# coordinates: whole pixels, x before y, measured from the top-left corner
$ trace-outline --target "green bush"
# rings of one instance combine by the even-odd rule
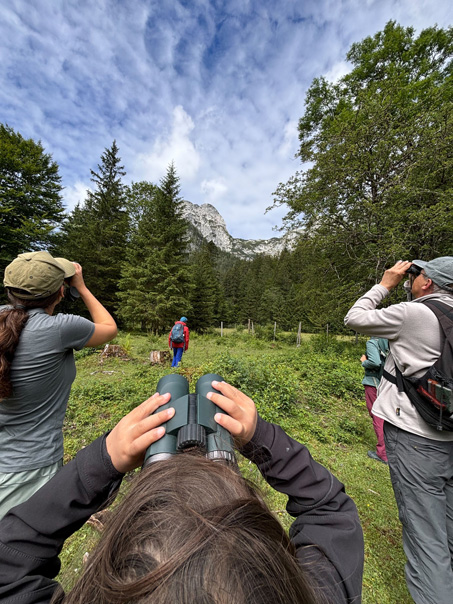
[[[224,380],[239,388],[254,400],[261,415],[269,421],[275,421],[284,413],[290,413],[294,404],[298,401],[299,387],[297,377],[291,368],[283,364],[276,364],[273,358],[269,356],[262,356],[259,360],[247,359],[240,359],[227,352],[221,354],[208,363],[204,364],[194,378],[206,373],[217,373],[222,376]]]

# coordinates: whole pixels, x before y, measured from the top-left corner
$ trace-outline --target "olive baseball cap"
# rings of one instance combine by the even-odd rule
[[[425,274],[438,286],[453,291],[453,256],[445,256],[436,258],[428,262],[416,259],[411,262],[417,266],[424,270]]]
[[[63,258],[55,258],[49,253],[45,251],[31,252],[21,254],[6,267],[3,282],[5,287],[21,290],[20,292],[14,291],[14,295],[18,298],[25,299],[37,299],[46,297],[56,292],[62,286],[65,279],[72,277],[75,273],[75,267],[73,263]]]

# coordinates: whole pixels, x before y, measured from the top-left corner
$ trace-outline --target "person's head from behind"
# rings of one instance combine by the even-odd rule
[[[420,260],[413,260],[410,268],[408,271],[410,279],[411,289],[414,298],[417,298],[434,293],[453,294],[453,256],[445,256],[436,258],[428,262]]]
[[[45,251],[21,253],[5,268],[3,282],[8,293],[15,299],[21,300],[21,305],[28,308],[43,307],[41,303],[56,294],[61,293],[65,280],[70,279],[76,272],[74,264],[63,258],[55,258],[49,253]]]
[[[64,281],[75,274],[75,268],[73,263],[63,258],[53,258],[47,251],[22,253],[6,267],[4,273],[4,284],[11,308],[0,313],[0,400],[12,395],[12,387],[10,379],[11,363],[18,345],[21,333],[29,317],[27,311],[37,308],[41,308],[51,313],[58,302],[62,299],[64,291],[63,287]]]
[[[113,514],[97,547],[90,556],[83,576],[64,600],[65,604],[86,603],[221,604],[266,604],[315,603],[315,599],[306,577],[297,562],[294,547],[282,527],[253,488],[232,468],[196,455],[184,454],[151,464],[142,471],[126,497]]]

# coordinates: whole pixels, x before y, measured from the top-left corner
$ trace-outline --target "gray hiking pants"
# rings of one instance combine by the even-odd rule
[[[410,593],[416,604],[452,604],[453,600],[453,441],[447,442],[424,438],[402,430],[385,421],[384,426],[385,443],[392,483],[403,531],[403,545],[407,560],[405,571],[407,585]]]

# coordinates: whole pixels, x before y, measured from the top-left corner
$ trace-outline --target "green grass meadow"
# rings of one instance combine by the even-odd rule
[[[412,602],[404,581],[404,556],[401,544],[401,531],[387,466],[367,458],[367,451],[375,447],[375,436],[365,404],[360,358],[365,346],[365,339],[360,339],[356,345],[353,337],[334,338],[321,335],[303,337],[301,346],[296,349],[294,337],[280,333],[274,343],[265,333],[252,335],[229,329],[222,338],[217,332],[202,336],[191,334],[190,346],[177,370],[170,369],[170,363],[164,366],[152,366],[149,361],[150,350],[167,350],[167,338],[122,333],[114,342],[123,346],[128,353],[128,359],[110,358],[101,359],[100,350],[85,349],[77,353],[77,376],[72,389],[64,427],[65,443],[65,461],[71,459],[79,449],[110,428],[126,413],[154,393],[159,377],[176,370],[190,380],[192,388],[200,376],[211,371],[218,374],[253,398],[261,415],[267,420],[278,423],[294,438],[307,445],[315,459],[329,468],[345,485],[347,491],[357,504],[365,536],[365,566],[363,588],[363,604],[402,604]],[[98,537],[97,531],[90,526],[86,526],[65,543],[62,554],[62,568],[59,579],[68,590],[82,571],[84,554],[90,550]],[[286,498],[268,487],[252,464],[244,461],[241,465],[242,472],[262,489],[269,504],[286,528],[292,521],[285,511]],[[129,480],[124,480],[119,497],[128,488]]]

